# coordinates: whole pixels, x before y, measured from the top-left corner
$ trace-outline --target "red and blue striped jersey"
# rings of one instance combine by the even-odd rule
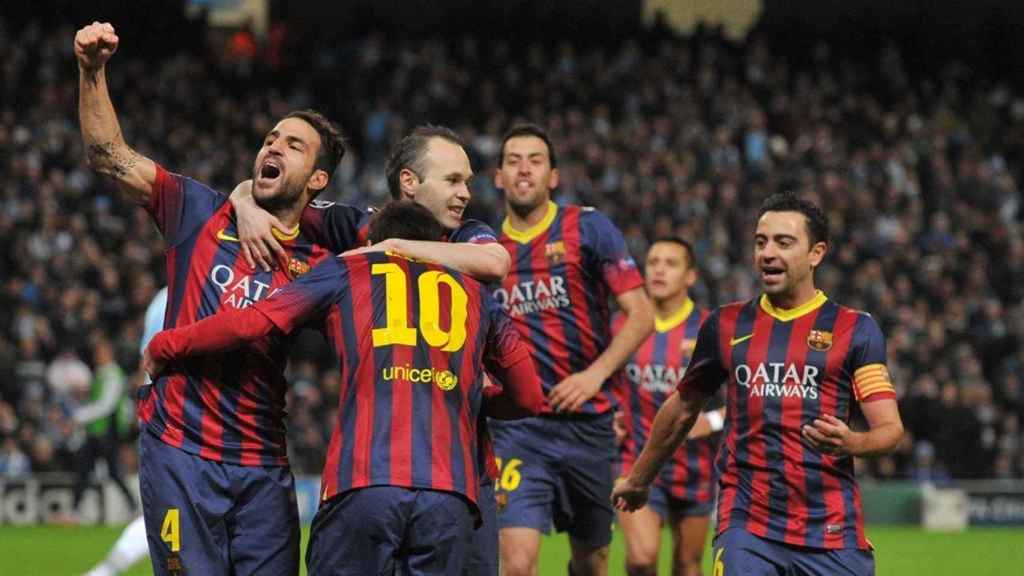
[[[699,327],[709,313],[695,307],[693,301],[688,299],[678,312],[663,321],[656,321],[656,329],[631,356],[624,369],[625,377],[616,385],[615,392],[624,416],[623,421],[627,434],[620,453],[621,475],[626,475],[645,446],[656,414],[663,402],[675,391],[685,372],[695,345]],[[722,434],[716,433],[706,437],[688,441],[676,451],[668,464],[662,468],[655,482],[667,489],[674,499],[701,503],[708,502],[713,498],[713,460]],[[613,333],[617,333],[626,318],[618,314],[613,324]]]
[[[332,434],[322,478],[322,499],[365,486],[386,485],[456,492],[476,503],[479,487],[477,423],[483,395],[483,371],[505,368],[529,356],[516,330],[482,284],[472,278],[431,263],[424,263],[385,253],[332,258],[256,307],[285,333],[314,317],[325,317],[326,335],[340,362],[339,415]]]
[[[494,291],[495,298],[512,318],[534,360],[546,395],[556,385],[571,374],[584,370],[602,353],[611,341],[609,297],[643,286],[642,278],[619,230],[601,213],[591,208],[576,206],[561,207],[549,201],[547,214],[536,226],[524,232],[516,231],[506,220],[499,241],[511,253],[512,269],[500,287]],[[603,414],[614,407],[614,399],[607,381],[601,391],[582,406],[580,413]],[[550,407],[545,405],[544,413],[551,413]]]
[[[338,253],[344,252],[354,246],[364,246],[367,242],[370,218],[374,209],[359,209],[352,206],[326,201],[314,200],[303,211],[300,221],[300,228],[316,243]],[[496,242],[497,238],[493,230],[483,222],[467,218],[459,227],[446,235],[446,240],[452,242],[487,243]]]
[[[739,526],[759,537],[818,549],[870,548],[865,536],[860,492],[854,476],[853,457],[824,454],[804,443],[801,427],[828,413],[848,423],[855,403],[896,397],[886,367],[885,339],[871,315],[836,304],[819,291],[814,299],[794,310],[777,310],[766,297],[719,307],[703,323],[689,367],[678,389],[696,387],[709,397],[726,381],[726,433],[715,464],[719,470],[718,533]]]
[[[245,466],[287,465],[284,424],[286,383],[283,373],[289,348],[287,339],[273,338],[230,354],[193,358],[176,363],[149,388],[144,389],[139,415],[146,428],[166,443],[206,459]],[[159,166],[148,209],[165,238],[168,299],[163,328],[189,325],[226,307],[244,308],[264,299],[329,255],[301,234],[280,241],[289,257],[288,265],[270,273],[249,267],[241,254],[233,208],[225,196],[192,179],[173,174]]]

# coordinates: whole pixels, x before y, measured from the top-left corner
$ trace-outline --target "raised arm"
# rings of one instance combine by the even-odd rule
[[[139,154],[125,143],[110,97],[105,76],[105,65],[117,49],[119,40],[111,24],[96,22],[77,31],[73,47],[79,67],[79,114],[81,130],[89,164],[94,171],[114,178],[122,192],[139,205],[148,205],[156,175],[156,167],[153,161]]]

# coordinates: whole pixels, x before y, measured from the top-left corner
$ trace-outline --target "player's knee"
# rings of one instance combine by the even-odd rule
[[[501,559],[501,572],[502,576],[534,576],[536,573],[537,559],[527,551],[511,551],[506,548],[502,550]]]
[[[634,575],[655,574],[659,549],[657,542],[630,542],[627,546],[627,570],[630,575]]]

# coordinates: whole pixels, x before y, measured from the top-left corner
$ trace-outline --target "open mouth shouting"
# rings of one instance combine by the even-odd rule
[[[274,185],[283,175],[283,168],[280,162],[273,158],[268,158],[261,165],[257,174],[256,183],[258,186],[267,187]]]

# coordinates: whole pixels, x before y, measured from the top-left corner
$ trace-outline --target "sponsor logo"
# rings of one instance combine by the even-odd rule
[[[510,316],[516,317],[555,308],[562,308],[570,306],[570,300],[565,285],[565,279],[561,276],[553,276],[546,280],[528,281],[515,284],[508,288],[500,288],[494,291],[493,296]]]
[[[407,364],[403,366],[392,366],[383,368],[381,374],[383,381],[390,381],[400,380],[415,383],[433,383],[444,392],[452,390],[458,385],[458,377],[452,372],[448,370],[438,370],[433,367],[425,368],[416,368]]]
[[[744,336],[736,338],[732,338],[730,341],[730,346],[735,346],[738,344],[748,340],[753,337],[753,333]]]
[[[832,332],[816,330],[811,330],[807,339],[807,343],[810,349],[821,352],[827,351],[832,347],[833,337]]]
[[[652,364],[640,365],[633,363],[628,363],[624,369],[627,378],[633,383],[650,392],[665,394],[671,393],[683,378],[686,370],[685,366],[666,366],[659,364]]]
[[[210,271],[210,282],[216,286],[223,296],[220,305],[229,305],[235,308],[244,309],[258,301],[269,296],[278,291],[278,289],[272,289],[271,285],[257,280],[248,275],[237,275],[231,267],[224,265],[216,265]]]
[[[752,366],[745,364],[739,364],[734,368],[733,377],[737,384],[748,389],[748,394],[753,397],[773,397],[777,398],[792,397],[797,397],[814,400],[818,399],[819,391],[819,384],[818,380],[819,368],[811,365],[798,366],[794,364],[779,362],[769,362]]]
[[[217,231],[216,238],[219,240],[238,243],[241,241],[237,237],[227,234],[225,227]]]

